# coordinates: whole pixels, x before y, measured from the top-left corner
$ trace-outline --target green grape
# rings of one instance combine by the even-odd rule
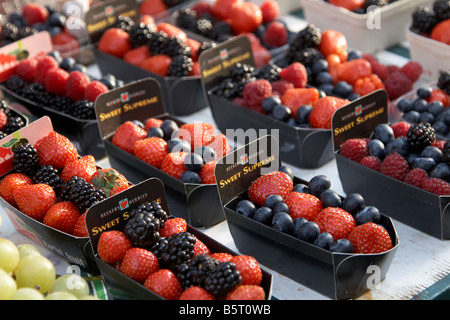
[[[60,292],[53,292],[48,294],[45,298],[45,300],[78,300],[76,296],[72,294],[67,292],[62,291]]]
[[[20,259],[28,255],[33,254],[41,254],[38,248],[31,244],[20,244],[22,245],[18,245],[17,248],[19,253],[19,257]]]
[[[9,240],[4,238],[0,238],[0,268],[4,270],[4,271],[8,273],[13,271],[17,264],[19,260],[19,254],[18,250],[16,246],[13,242]]]
[[[19,288],[14,294],[11,298],[10,300],[44,300],[44,297],[42,293],[33,288]]]
[[[61,291],[68,292],[74,295],[79,298],[80,297],[85,296],[89,294],[89,287],[87,281],[78,274],[66,274],[57,278],[53,284],[52,289],[51,287],[50,292],[56,292]]]
[[[13,278],[7,273],[4,270],[0,269],[0,300],[8,300],[13,296],[17,289],[16,284]]]
[[[28,255],[20,260],[17,266],[14,271],[16,281],[18,288],[27,287],[35,288],[43,294],[49,291],[55,280],[56,276],[55,268],[49,259],[41,255]]]

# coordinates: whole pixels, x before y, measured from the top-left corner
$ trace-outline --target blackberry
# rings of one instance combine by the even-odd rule
[[[50,165],[44,165],[42,166],[41,166],[37,169],[32,177],[34,183],[41,183],[49,185],[54,189],[57,194],[59,193],[60,189],[61,186],[63,182],[60,177],[59,173],[57,169]]]
[[[22,39],[26,37],[30,36],[37,33],[38,32],[37,30],[33,28],[28,26],[26,26],[18,28],[18,39]]]
[[[211,20],[205,18],[201,18],[197,20],[196,25],[195,32],[200,35],[205,37],[209,37],[209,34],[213,27],[213,22],[212,24]]]
[[[438,81],[438,85],[437,83],[438,88],[444,91],[448,94],[450,95],[450,69],[445,72],[441,72]]]
[[[256,69],[252,66],[247,64],[237,63],[231,67],[230,70],[230,77],[233,81],[238,82],[243,79],[249,79],[254,77],[256,73]]]
[[[22,97],[31,101],[36,101],[38,96],[45,90],[42,84],[36,83],[32,83],[24,89],[22,93]]]
[[[232,31],[231,27],[227,22],[223,21],[216,21],[218,22],[214,23],[212,28],[209,32],[208,37],[219,42],[223,42],[223,38],[227,38],[232,36]]]
[[[35,102],[40,106],[52,108],[54,102],[57,97],[57,95],[53,93],[44,90],[37,93]]]
[[[9,134],[14,132],[18,130],[26,125],[25,121],[19,116],[9,116],[6,124],[2,130],[6,133]]]
[[[269,82],[273,82],[279,80],[280,78],[280,74],[281,68],[275,64],[271,63],[270,63],[266,65],[259,69],[258,74],[258,78],[268,80]]]
[[[179,10],[175,20],[176,25],[180,27],[190,31],[195,32],[195,31],[197,27],[197,19],[196,12],[190,8],[186,8],[186,9]]]
[[[317,48],[321,41],[321,33],[320,29],[316,27],[312,24],[308,24],[305,28],[299,31],[292,39],[289,43],[289,47],[287,55],[289,57],[295,56],[296,52],[300,51],[307,48]]]
[[[448,164],[450,164],[450,140],[447,140],[444,145],[442,151],[443,155],[442,160],[442,162],[444,162]]]
[[[0,139],[2,139],[6,137],[8,135],[2,131],[0,131]]]
[[[9,23],[7,23],[1,27],[1,39],[6,41],[9,42],[14,42],[18,40],[19,40],[19,28],[13,24],[8,22]]]
[[[22,173],[29,176],[32,176],[39,166],[38,163],[37,151],[31,144],[27,143],[22,143],[17,146],[13,148],[13,158],[12,162],[13,168],[16,172]]]
[[[291,63],[295,62],[299,62],[303,64],[307,69],[311,69],[313,64],[315,62],[324,58],[322,54],[318,49],[312,48],[307,48],[301,50],[297,52],[291,56]]]
[[[71,114],[73,109],[74,109],[74,102],[70,98],[62,96],[56,96],[54,99],[54,101],[52,107],[56,110],[60,111],[67,114]]]
[[[385,0],[366,0],[363,7],[363,12],[366,13],[367,13],[368,8],[372,6],[383,7],[389,3]]]
[[[164,39],[162,46],[163,46],[163,52],[171,57],[175,57],[180,55],[184,55],[189,56],[191,55],[190,48],[191,47],[187,46],[186,42],[177,37],[173,36],[169,36]]]
[[[61,198],[66,201],[70,201],[76,205],[82,213],[95,204],[107,198],[102,189],[96,188],[91,184],[87,182],[83,177],[73,176],[68,180],[61,184],[60,193]]]
[[[144,248],[151,248],[160,239],[159,231],[162,226],[159,218],[155,217],[154,212],[153,206],[143,206],[141,205],[131,210],[130,214],[131,218],[130,219],[125,226],[124,231],[125,235],[131,240],[134,246]]]
[[[123,30],[129,33],[134,25],[135,25],[134,21],[129,17],[127,16],[123,16],[119,15],[116,20],[111,27],[112,28],[118,28]]]
[[[144,23],[138,23],[131,27],[130,31],[129,32],[130,37],[130,41],[133,47],[136,48],[147,44],[150,40],[151,34],[152,32],[150,27]]]
[[[7,116],[10,116],[11,115],[11,111],[8,106],[8,102],[7,104],[6,100],[0,100],[0,110],[4,112]]]
[[[422,6],[420,6],[413,12],[412,17],[412,23],[411,27],[414,32],[421,33],[430,34],[431,31],[436,24],[437,19],[435,13],[431,11],[426,7]]]
[[[206,277],[219,265],[219,261],[206,254],[200,254],[192,259],[180,265],[177,269],[177,276],[181,283],[184,290],[192,286],[198,286],[203,287]]]
[[[168,76],[179,77],[188,76],[189,74],[192,70],[193,66],[193,59],[185,55],[179,55],[175,57],[174,57],[171,63],[170,64],[168,71]]]
[[[246,85],[250,82],[252,82],[256,80],[256,77],[252,77],[254,78],[244,78],[234,83],[233,97],[238,97],[243,95],[243,91]]]
[[[94,102],[87,100],[82,99],[74,103],[73,102],[73,106],[70,110],[71,115],[79,119],[87,120],[90,119],[95,119],[95,111]]]
[[[148,202],[147,202],[141,205],[142,206],[146,209],[144,210],[153,210],[153,215],[160,220],[160,227],[162,228],[165,224],[165,222],[169,219],[169,215],[167,213],[161,206],[158,202],[155,201],[150,203]]]
[[[440,22],[445,20],[450,19],[450,1],[448,0],[438,0],[434,2],[433,6],[433,10],[436,16],[436,19]]]
[[[28,84],[28,83],[18,76],[17,75],[13,75],[7,79],[4,83],[4,86],[10,90],[20,95],[21,95],[22,91]]]
[[[232,290],[242,282],[242,278],[234,263],[232,262],[222,262],[204,279],[204,288],[216,297],[220,297],[225,295]]]
[[[159,31],[158,32],[154,32],[150,34],[152,35],[150,36],[148,45],[151,53],[153,55],[161,54],[164,53],[164,43],[167,36],[166,32]]]
[[[180,232],[171,236],[168,240],[168,244],[164,251],[161,254],[161,261],[163,265],[167,267],[172,269],[176,269],[180,264],[184,263],[189,260],[194,256],[194,248],[196,240],[195,236],[188,232]]]
[[[214,93],[218,96],[226,99],[231,100],[236,97],[236,91],[235,84],[232,79],[228,78],[226,78],[219,84],[217,88],[214,89]]]
[[[432,127],[430,123],[420,123],[411,126],[408,130],[407,135],[407,140],[409,144],[412,151],[420,151],[427,146],[431,145],[435,141],[436,137],[434,128]]]
[[[184,0],[163,0],[164,4],[169,8],[171,8],[178,5],[179,5],[186,1]]]
[[[203,41],[201,45],[197,51],[197,56],[201,56],[200,55],[202,52],[211,48],[215,48],[217,45],[217,43],[213,41]]]
[[[168,247],[169,239],[168,237],[160,237],[151,247],[149,250],[158,258],[160,265],[162,262],[161,257],[163,252],[166,252]]]

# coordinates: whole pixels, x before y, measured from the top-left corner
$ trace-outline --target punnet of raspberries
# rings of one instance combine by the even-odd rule
[[[234,208],[235,212],[274,229],[331,252],[372,254],[385,252],[396,246],[390,235],[380,223],[380,212],[376,207],[366,205],[363,197],[357,193],[350,194],[342,198],[337,192],[331,189],[331,181],[326,175],[315,175],[307,184],[299,183],[294,185],[292,172],[288,167],[282,166],[279,170],[260,176],[250,186],[247,192]]]
[[[216,132],[215,125],[209,123],[199,122],[187,123],[180,125],[175,121],[171,119],[148,118],[144,122],[136,121],[127,121],[118,127],[112,138],[112,144],[128,152],[135,157],[175,178],[184,183],[205,184],[215,184],[215,166],[218,160],[230,152],[231,148],[224,134]]]
[[[205,243],[189,232],[187,222],[182,218],[170,216],[165,212],[157,202],[146,202],[131,209],[131,219],[122,230],[106,231],[101,234],[97,246],[98,257],[125,275],[166,300],[266,300],[266,294],[261,284],[263,273],[256,259],[247,255],[233,255],[223,252],[212,252]]]
[[[339,150],[339,154],[371,169],[379,172],[392,178],[441,196],[450,196],[450,145],[448,141],[436,139],[435,129],[428,123],[411,124],[404,121],[400,121],[391,125],[385,124],[378,124],[369,138],[355,138],[344,141]]]

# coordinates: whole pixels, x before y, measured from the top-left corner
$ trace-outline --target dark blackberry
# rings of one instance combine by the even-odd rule
[[[232,290],[242,282],[242,278],[234,263],[232,262],[221,262],[205,279],[204,284],[204,288],[216,297],[220,297],[225,295]]]
[[[173,36],[169,36],[164,39],[162,46],[163,44],[163,53],[166,54],[171,57],[175,57],[180,55],[184,55],[189,56],[191,55],[190,47],[188,46],[187,45],[185,41],[177,37]]]
[[[443,155],[442,160],[442,162],[444,162],[448,164],[450,164],[450,140],[447,140],[444,145],[442,151]]]
[[[444,91],[448,94],[450,95],[450,69],[445,72],[441,72],[437,84],[438,88]]]
[[[32,176],[39,166],[38,161],[37,152],[35,148],[31,144],[27,143],[22,143],[13,148],[13,158],[12,162],[13,168],[16,172],[22,173],[29,176]]]
[[[252,66],[247,64],[239,63],[234,64],[230,69],[230,77],[233,81],[238,82],[242,80],[243,79],[249,79],[255,77],[256,73],[256,69]]]
[[[164,4],[169,8],[171,8],[181,4],[186,1],[184,0],[163,0]]]
[[[6,132],[0,131],[0,139],[6,138],[5,137],[9,134],[4,133]]]
[[[4,112],[7,116],[11,115],[11,111],[8,106],[8,102],[7,104],[6,100],[0,100],[0,110]]]
[[[162,253],[167,251],[167,249],[169,241],[168,242],[169,238],[167,237],[160,237],[152,246],[149,250],[158,258],[160,264],[162,263],[161,259]]]
[[[1,39],[6,41],[9,42],[14,42],[18,40],[19,40],[19,28],[13,24],[8,22],[9,23],[7,23],[1,27]]]
[[[148,202],[144,203],[143,206],[144,206],[146,210],[150,210],[150,206],[151,207],[153,211],[153,215],[160,220],[161,229],[165,224],[165,222],[169,219],[169,215],[168,214],[161,206],[158,202],[155,201],[150,203]]]
[[[38,31],[35,29],[31,27],[27,26],[23,27],[18,28],[18,39],[22,39],[26,37],[30,36],[37,33]]]
[[[413,12],[412,17],[412,23],[411,27],[414,32],[421,33],[429,34],[436,24],[436,16],[434,12],[430,11],[427,7],[421,6],[420,6]]]
[[[132,28],[135,24],[133,20],[130,17],[126,16],[119,15],[116,20],[111,27],[112,28],[118,28],[123,30],[127,32],[130,32]]]
[[[201,56],[200,55],[202,52],[211,48],[215,48],[217,45],[217,43],[213,41],[203,41],[201,45],[197,51],[197,56]]]
[[[130,215],[131,217],[127,223],[124,228],[124,233],[131,241],[135,247],[147,248],[151,248],[160,239],[159,231],[161,227],[161,222],[153,213],[153,207],[138,206],[138,207],[131,210]]]
[[[40,166],[36,171],[32,177],[34,183],[41,183],[49,185],[54,189],[57,194],[59,193],[60,189],[61,186],[63,182],[60,177],[59,173],[57,169],[50,165],[43,165],[45,166]]]
[[[239,97],[243,95],[243,91],[246,85],[250,82],[257,80],[256,76],[252,78],[244,78],[234,83],[234,86],[233,97]]]
[[[269,62],[269,63],[258,70],[258,78],[268,80],[269,82],[273,82],[279,80],[280,78],[280,74],[281,68],[275,64]]]
[[[388,1],[384,0],[366,0],[363,7],[363,12],[366,13],[367,13],[368,8],[372,6],[383,7],[388,4]]]
[[[87,120],[90,119],[95,119],[96,115],[95,116],[95,111],[94,102],[87,100],[83,99],[73,103],[73,109],[72,107],[70,114],[79,119]]]
[[[151,53],[153,55],[161,54],[164,53],[164,44],[165,40],[168,35],[164,32],[160,31],[156,32],[152,32],[150,37],[148,45]]]
[[[18,76],[16,75],[14,75],[10,77],[4,82],[4,86],[10,90],[20,95],[21,95],[22,91],[28,84],[28,83]]]
[[[35,102],[39,105],[45,107],[52,108],[53,105],[55,100],[56,100],[57,96],[56,94],[44,90],[37,93]]]
[[[219,42],[223,42],[224,37],[228,38],[232,36],[232,31],[231,27],[227,22],[223,21],[218,21],[214,23],[212,28],[209,32],[209,33],[208,37]]]
[[[161,261],[163,265],[167,267],[172,269],[176,269],[178,265],[182,264],[191,259],[194,255],[194,248],[196,240],[195,236],[188,232],[180,232],[171,236],[168,240],[168,245],[165,249],[161,254]]]
[[[201,18],[197,20],[196,25],[195,33],[200,34],[200,35],[205,37],[209,37],[209,34],[213,27],[213,22],[212,24],[211,20],[205,18]]]
[[[18,130],[26,125],[25,121],[19,116],[9,116],[6,124],[2,130],[6,133],[9,134],[14,132]]]
[[[61,184],[60,193],[61,198],[66,201],[70,201],[76,205],[82,213],[95,204],[107,198],[102,189],[95,188],[92,184],[88,183],[83,177],[73,176],[68,180]]]
[[[60,111],[67,114],[71,114],[75,104],[74,104],[73,100],[67,97],[61,96],[56,96],[54,100],[53,105],[52,107],[56,110]]]
[[[322,54],[318,49],[312,48],[308,48],[300,50],[293,55],[291,57],[291,63],[295,62],[299,62],[303,64],[305,68],[310,69],[314,63],[315,62],[324,58]]]
[[[311,48],[317,48],[321,41],[321,33],[320,29],[316,27],[312,24],[308,24],[305,28],[299,31],[292,39],[289,43],[289,47],[288,49],[287,56],[292,60],[296,53],[304,49]]]
[[[219,84],[217,88],[215,88],[214,93],[218,96],[226,99],[231,100],[236,96],[235,94],[236,90],[234,81],[230,78],[226,78]]]
[[[130,31],[129,32],[130,37],[130,41],[133,47],[136,48],[145,45],[150,41],[151,35],[152,32],[150,27],[144,23],[138,23],[131,27]]]
[[[38,96],[45,90],[42,84],[36,83],[32,83],[24,89],[22,93],[22,97],[31,101],[36,101]]]
[[[420,123],[411,126],[408,130],[407,135],[407,140],[409,144],[412,151],[420,151],[426,147],[430,145],[435,141],[436,137],[434,128],[428,123]]]
[[[193,32],[195,32],[195,31],[197,27],[197,19],[196,12],[190,8],[186,8],[186,9],[179,10],[177,15],[175,19],[175,22],[177,26]]]
[[[210,274],[218,266],[220,262],[209,255],[205,254],[200,254],[192,259],[180,265],[177,269],[177,277],[180,281],[184,289],[186,289],[192,286],[197,286],[204,287],[204,282],[208,274]]]
[[[193,59],[185,55],[179,55],[175,57],[174,57],[172,61],[169,66],[168,72],[168,76],[179,77],[188,76],[189,74],[192,70],[193,66]]]
[[[438,0],[434,2],[433,6],[433,10],[436,16],[436,19],[440,22],[445,20],[450,19],[450,1],[448,0]]]

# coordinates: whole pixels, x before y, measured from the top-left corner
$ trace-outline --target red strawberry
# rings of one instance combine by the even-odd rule
[[[27,215],[36,220],[41,221],[49,208],[54,204],[56,200],[56,196],[55,192],[52,187],[46,184],[24,184],[14,189],[13,196],[19,210],[23,213]]]
[[[160,269],[149,276],[145,281],[144,286],[153,292],[168,300],[177,300],[180,296],[183,290],[180,282],[176,276],[173,272],[167,269]]]
[[[172,59],[170,56],[163,54],[157,54],[151,56],[143,61],[139,66],[144,69],[150,72],[154,73],[163,77],[166,77],[168,74],[168,72]]]
[[[367,142],[363,139],[355,138],[353,139],[349,139],[344,142],[341,146],[339,152],[341,155],[347,158],[357,162],[361,161],[362,158],[369,155],[369,151],[368,149]]]
[[[365,1],[363,0],[329,0],[329,3],[346,9],[352,11],[363,7]]]
[[[387,155],[383,161],[380,167],[380,172],[386,175],[398,180],[403,181],[406,175],[410,170],[408,163],[403,156],[397,153],[392,153]]]
[[[211,257],[221,262],[228,262],[232,260],[233,259],[233,255],[227,253],[223,253],[219,252],[220,253],[213,253],[212,252]]]
[[[22,9],[22,15],[26,23],[30,26],[32,26],[37,23],[45,23],[49,15],[49,13],[48,9],[44,6],[40,4],[35,2],[30,2],[32,3],[27,3]]]
[[[54,68],[48,72],[45,78],[45,89],[49,92],[59,95],[65,95],[66,91],[66,85],[69,74],[68,72],[61,68]]]
[[[261,12],[262,10],[263,19],[263,23],[265,24],[274,20],[277,19],[280,12],[280,8],[278,2],[273,0],[265,0],[260,6]]]
[[[163,12],[167,10],[168,8],[165,3],[164,0],[145,0],[140,4],[139,9],[139,11],[141,15],[148,15],[153,16]]]
[[[381,162],[382,162],[378,157],[374,156],[364,156],[359,163],[364,166],[376,171],[380,171]]]
[[[73,234],[73,231],[76,223],[81,214],[77,207],[72,203],[68,201],[64,201],[53,204],[48,210],[45,215],[43,219],[43,223],[48,226],[69,234]]]
[[[314,219],[316,215],[322,211],[323,207],[322,203],[319,198],[313,195],[305,193],[295,192],[291,192],[285,201],[289,208],[289,213],[293,220],[300,218],[304,218],[310,221]]]
[[[59,177],[64,181],[68,181],[72,176],[78,176],[83,178],[87,181],[91,180],[91,176],[95,173],[97,169],[96,162],[95,158],[91,155],[87,155],[78,159],[67,164],[63,169]]]
[[[77,38],[67,31],[68,30],[63,29],[62,31],[52,36],[53,50],[59,51],[63,56],[69,55],[74,56],[78,56],[80,47],[80,44]]]
[[[310,114],[309,121],[313,128],[318,128],[331,129],[331,120],[334,113],[337,109],[345,105],[350,101],[336,97],[331,96],[327,96],[319,99],[313,105],[313,109]]]
[[[269,195],[280,195],[283,199],[287,199],[293,188],[293,182],[291,178],[285,173],[280,171],[274,171],[267,174],[262,175],[253,182],[249,188],[248,192],[249,200],[257,204],[262,206]]]
[[[3,110],[0,110],[0,130],[2,130],[5,126],[6,125],[8,120],[8,116],[6,114]]]
[[[84,99],[94,102],[98,96],[104,93],[109,91],[108,87],[100,81],[94,80],[89,83],[86,87],[84,93]]]
[[[203,184],[216,184],[215,172],[215,168],[217,163],[217,161],[211,161],[205,164],[204,164],[200,172],[200,177]]]
[[[100,39],[98,43],[98,50],[117,57],[122,58],[125,53],[132,49],[132,45],[130,41],[130,35],[125,31],[118,28],[108,28],[103,34]]]
[[[188,171],[187,170],[184,164],[184,159],[188,154],[189,153],[179,151],[181,152],[176,152],[168,153],[163,160],[160,167],[161,170],[166,173],[177,179],[179,179],[182,173],[186,171]]]
[[[22,185],[27,184],[33,184],[32,178],[24,174],[20,173],[10,173],[3,178],[0,183],[0,196],[6,201],[13,206],[16,206],[16,203],[14,199],[13,193],[16,188]]]
[[[340,208],[334,207],[327,207],[320,212],[314,219],[314,221],[319,227],[322,232],[326,232],[330,233],[333,237],[335,241],[339,239],[346,238],[351,231],[356,225],[355,220],[351,214],[344,210]]]
[[[450,195],[450,184],[447,182],[441,179],[437,178],[427,178],[422,181],[421,188],[429,192],[439,195]]]
[[[212,14],[212,6],[209,1],[197,1],[199,2],[195,2],[192,6],[192,10],[195,11],[196,15],[196,17],[199,17],[203,15],[204,14]]]
[[[280,79],[289,81],[289,82],[293,83],[294,87],[297,88],[303,88],[306,86],[307,82],[307,73],[306,69],[302,63],[298,62],[294,62],[287,67],[282,69],[280,72]]]
[[[347,51],[347,40],[345,36],[340,32],[336,30],[332,30],[328,29],[323,31],[321,35],[321,38],[319,46],[319,51],[324,55],[322,56],[327,57],[333,54],[337,55],[341,62],[346,62],[348,54]]]
[[[101,234],[97,245],[97,249],[99,257],[105,262],[112,265],[119,263],[124,258],[125,254],[128,249],[132,248],[132,244],[131,242],[122,231],[114,230],[106,231]]]
[[[87,179],[88,182],[94,185],[94,187],[102,189],[108,197],[116,193],[118,189],[122,190],[126,189],[130,186],[127,178],[116,170],[112,168],[103,168],[101,169],[96,169],[94,173],[90,177],[90,179]]]
[[[206,145],[214,149],[217,155],[217,159],[219,159],[226,155],[231,151],[231,147],[228,142],[226,137],[224,134],[220,133],[221,134],[216,135],[211,142]]]
[[[42,55],[37,58],[37,62],[35,70],[35,82],[45,85],[45,79],[48,72],[53,69],[59,68],[59,65],[57,61],[54,57],[47,55]]]
[[[163,139],[159,137],[150,137],[140,140],[136,141],[134,145],[134,155],[138,158],[151,165],[157,168],[160,168],[163,161],[165,157],[168,153],[168,147],[167,142]]]
[[[57,169],[62,169],[67,164],[78,159],[78,152],[74,144],[66,137],[54,131],[52,131],[46,136],[42,138],[37,142],[35,146],[37,153],[38,158],[41,165],[51,165]]]
[[[202,44],[202,43],[197,40],[191,38],[187,38],[186,41],[187,46],[190,48],[191,53],[191,57],[194,62],[197,62],[198,60],[198,55],[197,53]]]
[[[133,154],[134,150],[133,146],[136,141],[146,138],[147,134],[145,130],[136,124],[131,121],[127,121],[120,125],[117,129],[112,139],[112,143],[118,147],[132,154]]]
[[[130,188],[131,188],[131,185],[123,185],[116,187],[111,190],[110,195],[111,196],[112,196],[121,192]]]
[[[213,16],[221,20],[226,20],[230,19],[231,14],[231,10],[233,6],[242,2],[242,0],[216,0],[213,5],[212,8],[212,12]]]
[[[89,234],[86,225],[85,220],[86,212],[88,211],[85,211],[77,220],[73,229],[73,233],[72,231],[73,236],[78,237],[89,237]]]
[[[406,136],[407,133],[409,128],[411,127],[411,124],[408,123],[404,121],[401,121],[391,125],[392,130],[393,128],[395,138],[397,138],[401,136]]]
[[[194,245],[194,257],[195,257],[202,254],[210,255],[211,254],[210,250],[206,245],[206,244],[197,238],[196,237],[196,241]]]
[[[227,300],[265,300],[265,294],[264,290],[261,286],[255,285],[240,285],[227,294],[226,299]]]
[[[155,25],[155,20],[151,15],[145,14],[143,16],[142,14],[139,20],[139,23],[143,23],[148,27],[149,27],[152,32],[156,32],[157,30],[156,23]]]
[[[212,142],[214,138],[215,125],[207,123],[197,122],[192,123],[188,123],[181,125],[178,131],[178,138],[190,142],[192,151],[198,147],[206,145]]]
[[[403,181],[411,185],[421,188],[422,182],[423,181],[429,177],[428,173],[424,170],[418,167],[413,169],[407,173]]]
[[[249,33],[254,31],[262,24],[263,20],[262,12],[260,8],[257,4],[245,1],[237,3],[231,7],[230,17],[231,23],[232,28],[235,34]]]
[[[151,54],[148,46],[143,45],[137,48],[131,50],[125,53],[123,57],[123,60],[130,64],[137,66],[139,66],[143,61],[151,56]]]
[[[166,221],[164,226],[160,230],[159,232],[161,237],[171,237],[172,235],[177,233],[184,232],[187,230],[187,223],[185,219],[177,217],[170,219]]]
[[[291,115],[294,119],[296,117],[296,113],[300,106],[304,105],[308,105],[313,106],[319,99],[319,91],[315,88],[290,88],[285,91],[281,96],[281,100],[282,104],[288,107],[291,111]],[[288,81],[286,80],[279,80],[282,81]]]
[[[295,88],[294,87],[294,85],[290,82],[286,80],[279,80],[271,82],[272,90],[272,94],[278,93],[281,98],[287,90]]]
[[[149,118],[145,120],[144,125],[144,130],[148,131],[147,130],[152,127],[160,127],[163,122],[163,120],[155,118]]]
[[[215,300],[214,296],[206,290],[204,288],[197,286],[192,286],[182,292],[178,300]]]
[[[235,263],[236,269],[240,272],[242,279],[241,285],[259,285],[262,280],[262,271],[257,261],[254,257],[246,255],[237,255],[232,258],[231,262]]]
[[[139,248],[135,247],[137,248],[132,248],[126,251],[124,256],[120,264],[120,271],[127,276],[132,279],[138,282],[143,284],[149,275],[159,270],[159,262],[157,257],[150,251],[143,248]]]
[[[357,226],[349,233],[348,240],[353,244],[353,253],[371,254],[384,252],[393,248],[392,241],[386,229],[379,225],[372,222],[369,222],[364,224]]]
[[[185,32],[179,28],[174,25],[167,22],[161,22],[157,24],[157,30],[165,33],[169,36],[174,36],[180,39],[185,40],[187,39],[187,36]]]
[[[72,71],[70,73],[66,83],[66,96],[72,99],[72,100],[77,101],[82,100],[84,97],[84,93],[86,89],[90,82],[90,80],[88,76],[84,73],[80,71]]]
[[[35,71],[37,64],[37,58],[33,57],[34,58],[28,58],[20,61],[16,67],[15,70],[17,75],[21,78],[28,82],[33,82],[35,77]]]

